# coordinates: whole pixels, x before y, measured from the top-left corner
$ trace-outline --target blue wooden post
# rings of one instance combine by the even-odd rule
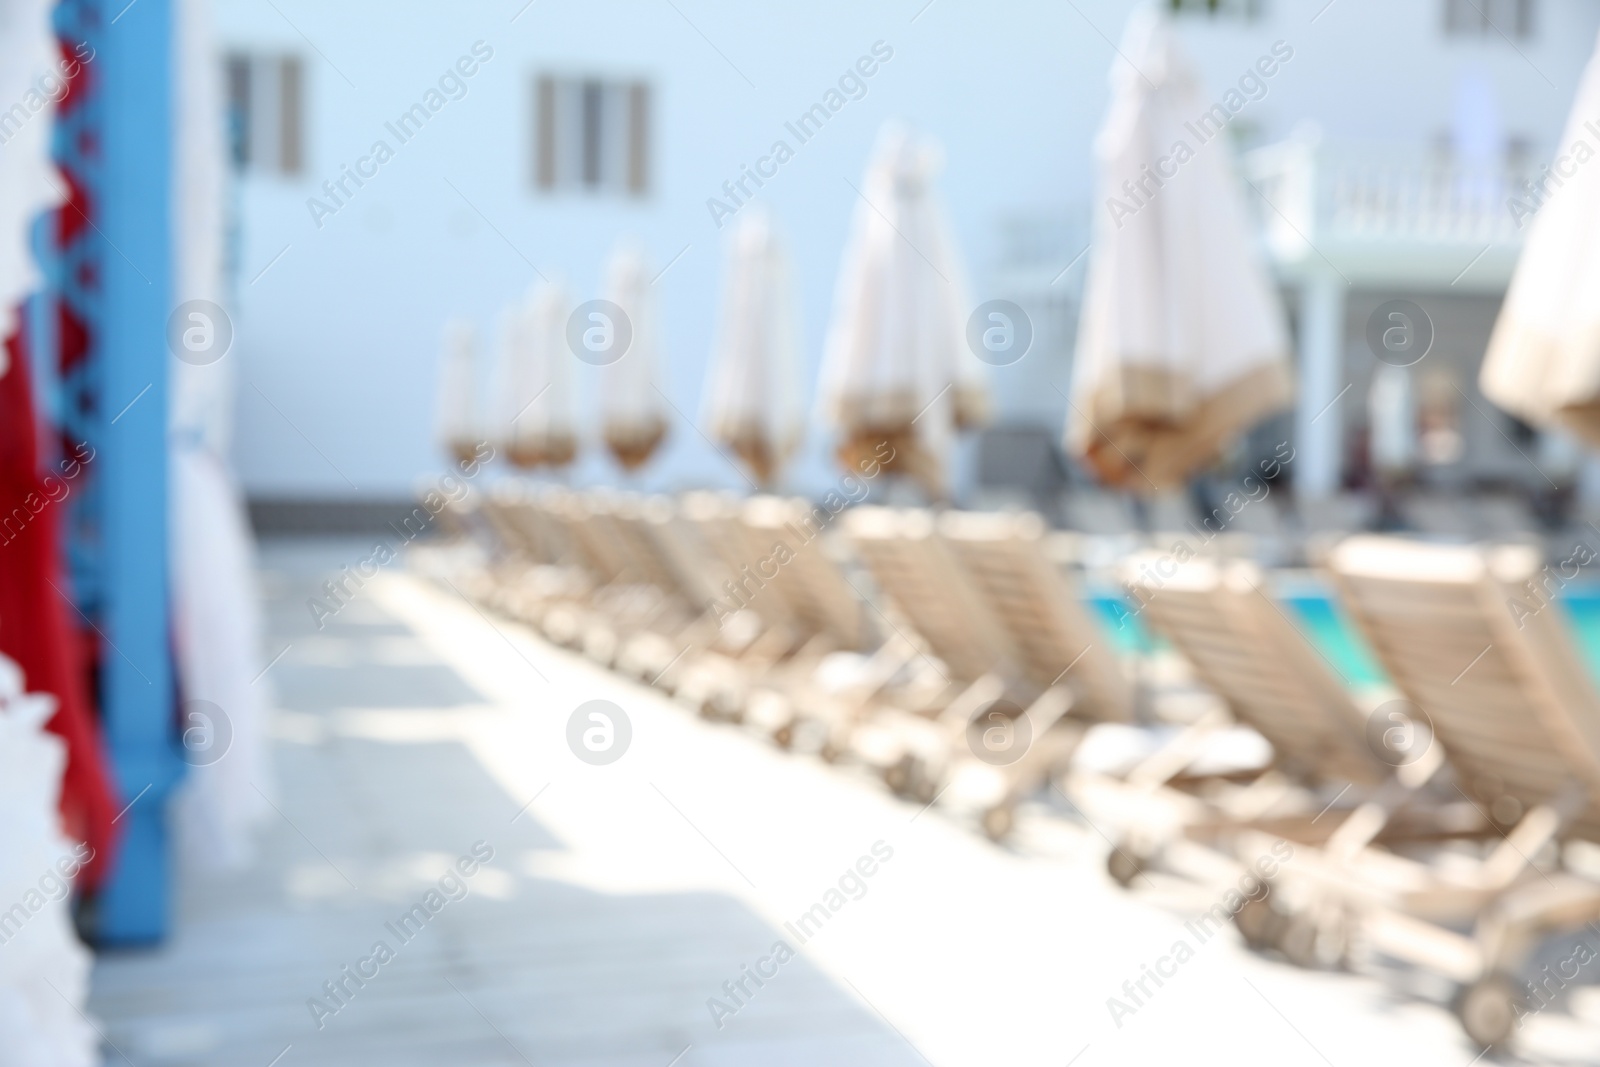
[[[98,428],[102,484],[101,697],[104,722],[122,804],[133,804],[120,819],[121,850],[99,901],[98,936],[108,944],[132,944],[159,941],[168,929],[170,886],[167,802],[182,765],[176,755],[168,570],[167,322],[172,306],[172,144],[173,28],[171,0],[100,0],[97,66],[103,181],[97,191],[97,222],[107,246],[99,256],[104,299],[103,319],[97,326],[99,350]]]

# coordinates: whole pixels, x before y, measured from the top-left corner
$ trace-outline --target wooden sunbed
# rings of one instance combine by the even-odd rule
[[[1252,562],[1206,558],[1181,561],[1149,552],[1132,557],[1124,566],[1141,620],[1172,643],[1193,666],[1200,678],[1227,703],[1237,720],[1259,731],[1272,746],[1276,766],[1297,781],[1373,786],[1387,778],[1390,768],[1368,746],[1364,731],[1367,712],[1329,662],[1307,640],[1267,589],[1265,574]]]
[[[938,534],[1012,640],[1019,666],[1031,683],[1042,689],[1063,683],[1074,692],[1074,716],[1082,719],[1123,722],[1133,718],[1133,692],[1122,666],[1103,630],[1092,620],[1080,594],[1047,551],[1047,529],[1039,515],[950,511],[939,517]]]
[[[975,757],[967,732],[998,714],[1025,720],[1030,743],[1017,761],[995,766],[1005,785],[999,798],[986,806],[981,820],[986,833],[997,840],[1011,830],[1015,807],[1070,750],[1081,733],[1061,728],[1063,717],[1074,707],[1074,690],[1059,677],[1051,679],[1032,666],[1044,652],[1036,640],[1032,656],[1024,652],[983,591],[967,571],[957,550],[942,536],[931,512],[868,507],[849,512],[847,526],[851,541],[885,597],[938,663],[947,683],[944,695],[933,707],[932,729],[907,729],[917,724],[891,712],[879,720],[895,724],[903,734],[899,745],[882,751],[881,729],[867,734],[873,760],[882,766],[892,786],[924,800],[936,796],[953,771]],[[1082,649],[1077,647],[1062,662],[1063,669]]]
[[[1553,864],[1549,854],[1564,838],[1600,839],[1600,694],[1574,646],[1536,549],[1526,546],[1449,546],[1367,536],[1348,539],[1333,551],[1328,564],[1346,606],[1394,681],[1425,717],[1454,769],[1453,788],[1495,825],[1494,848],[1483,862],[1456,872],[1370,851],[1328,871],[1306,864],[1325,889],[1357,914],[1367,940],[1383,951],[1435,969],[1463,985],[1456,1009],[1470,1036],[1483,1045],[1501,1045],[1514,1033],[1519,998],[1514,976],[1544,935],[1600,919],[1600,887]]]

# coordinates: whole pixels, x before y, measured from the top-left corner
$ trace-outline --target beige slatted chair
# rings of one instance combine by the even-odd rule
[[[489,498],[497,503],[500,515],[495,529],[506,539],[519,544],[530,560],[541,565],[564,565],[569,563],[570,546],[546,517],[539,492],[514,485],[509,487],[495,487]]]
[[[708,565],[716,576],[712,583],[724,613],[747,610],[759,617],[763,626],[763,639],[758,657],[772,663],[795,651],[803,641],[804,627],[785,597],[762,595],[764,582],[750,571],[762,557],[752,554],[749,542],[740,520],[741,502],[730,495],[706,492],[693,492],[685,495],[679,504],[682,516],[709,553]]]
[[[720,625],[710,578],[694,549],[686,544],[671,501],[664,497],[642,498],[628,496],[620,498],[608,514],[619,538],[625,541],[635,565],[664,596],[669,610],[629,641],[618,655],[616,667],[624,673],[669,690],[716,718],[736,714],[743,701],[742,687],[728,660],[737,659],[755,635],[750,632]]]
[[[1502,1045],[1517,1028],[1520,995],[1515,977],[1543,936],[1600,919],[1600,885],[1549,863],[1550,848],[1566,838],[1600,837],[1600,696],[1563,623],[1561,609],[1545,595],[1529,595],[1544,582],[1539,553],[1528,546],[1448,546],[1365,536],[1347,539],[1330,555],[1329,566],[1344,603],[1399,688],[1423,712],[1457,776],[1456,787],[1487,818],[1508,829],[1489,834],[1492,850],[1480,864],[1424,864],[1372,849],[1336,857],[1312,851],[1288,868],[1337,902],[1375,948],[1443,973],[1463,985],[1456,1009],[1470,1037],[1484,1045]]]
[[[488,567],[475,576],[459,576],[479,591],[473,596],[495,609],[538,626],[551,606],[586,602],[595,582],[587,569],[572,565],[566,554],[554,547],[538,496],[521,485],[505,485],[491,490],[480,504],[485,528],[496,550],[491,554]]]
[[[843,750],[832,735],[832,724],[854,718],[865,705],[882,696],[917,653],[909,643],[890,631],[886,640],[868,616],[870,608],[846,571],[835,513],[798,498],[759,496],[746,501],[739,516],[748,557],[755,559],[767,586],[760,595],[782,599],[786,616],[807,637],[804,647],[765,679],[753,695],[750,719],[786,748],[815,743],[825,759],[837,758]],[[844,673],[821,670],[828,661],[845,668]],[[896,688],[896,696],[907,696],[906,685]]]
[[[1232,793],[1210,780],[1207,805],[1186,804],[1182,818],[1121,826],[1124,841],[1107,856],[1111,875],[1127,886],[1147,868],[1172,864],[1189,855],[1183,836],[1195,836],[1229,848],[1245,828],[1269,820],[1276,833],[1327,848],[1330,855],[1347,858],[1385,834],[1429,832],[1426,818],[1392,822],[1443,762],[1437,751],[1397,774],[1369,745],[1365,722],[1393,690],[1353,693],[1272,597],[1264,572],[1251,562],[1210,557],[1182,561],[1153,552],[1134,555],[1123,566],[1138,616],[1155,632],[1166,638],[1239,722],[1262,736],[1271,747],[1271,763],[1246,772],[1248,784]],[[1131,770],[1124,779],[1132,795],[1148,795],[1186,779],[1191,790],[1207,777],[1193,770],[1212,736],[1228,724],[1226,715],[1207,715]],[[1265,944],[1274,939],[1248,928],[1248,915],[1240,923],[1248,939]],[[1163,790],[1168,803],[1177,797]]]
[[[515,518],[516,511],[525,504],[526,494],[512,487],[495,487],[485,497],[479,510],[494,538],[506,552],[521,557],[531,563],[544,561],[540,545],[526,534]]]
[[[1133,712],[1133,691],[1105,633],[1093,622],[1077,590],[1046,550],[1047,527],[1036,514],[949,512],[941,516],[937,530],[1013,640],[1022,667],[1031,682],[1042,689],[1062,683],[1073,689],[1075,717],[1108,721],[1129,721]]]
[[[935,732],[910,732],[905,740],[910,750],[891,763],[877,753],[892,787],[926,800],[936,796],[953,771],[977,759],[968,732],[991,720],[1004,738],[1019,736],[996,718],[1001,701],[1016,701],[1009,718],[1025,717],[1031,742],[1017,761],[995,767],[1005,785],[1000,798],[986,807],[981,820],[986,833],[997,840],[1011,830],[1016,803],[1040,784],[1082,736],[1080,730],[1060,728],[1075,699],[1069,687],[1030,677],[1024,655],[986,597],[965,570],[956,551],[939,533],[932,513],[871,507],[854,509],[847,517],[846,530],[882,593],[942,664],[948,686],[938,709]],[[904,717],[890,714],[887,720],[904,724]]]
[[[639,537],[653,542],[660,569],[671,572],[685,598],[705,613],[696,631],[698,652],[676,665],[663,681],[710,718],[742,720],[752,690],[799,659],[812,658],[818,647],[807,643],[817,636],[789,601],[755,571],[770,547],[756,553],[741,520],[742,502],[728,493],[694,492],[685,494],[674,507],[663,501],[656,504],[653,517],[641,515]]]
[[[1531,597],[1524,584],[1543,580],[1539,552],[1528,546],[1473,547],[1432,545],[1392,538],[1358,537],[1342,542],[1328,561],[1342,598],[1396,685],[1427,715],[1465,789],[1493,815],[1496,807],[1513,823],[1521,812],[1552,801],[1569,781],[1581,782],[1592,802],[1573,819],[1566,833],[1600,841],[1600,696],[1563,622],[1561,609],[1543,593]]]
[[[988,674],[1015,674],[1015,662],[1020,658],[1003,626],[962,569],[947,545],[936,536],[934,517],[928,512],[862,506],[847,513],[845,528],[856,551],[869,570],[882,593],[896,606],[900,617],[909,622],[943,664],[952,686],[965,686]]]
[[[1145,622],[1177,647],[1205,683],[1227,703],[1237,719],[1261,733],[1273,747],[1276,764],[1295,780],[1373,786],[1387,779],[1391,767],[1379,759],[1366,743],[1365,723],[1371,707],[1363,708],[1326,660],[1307,641],[1267,591],[1265,574],[1253,563],[1206,558],[1177,562],[1169,556],[1146,554],[1133,557],[1126,566]]]
[[[812,632],[826,634],[833,648],[848,650],[864,649],[873,634],[864,614],[867,608],[831,552],[830,533],[833,516],[820,506],[813,507],[802,500],[765,496],[747,500],[740,515],[746,546],[756,560],[773,560],[771,581],[789,604],[790,612]],[[774,552],[781,543],[787,554]]]
[[[628,498],[609,492],[582,493],[568,504],[572,532],[602,569],[607,582],[592,597],[600,618],[590,620],[583,632],[582,647],[593,659],[637,676],[650,669],[664,643],[673,645],[698,616],[683,596],[674,573],[663,562],[652,540],[639,534]],[[617,660],[636,639],[643,642],[625,664]],[[657,673],[686,645],[678,644],[655,669]]]

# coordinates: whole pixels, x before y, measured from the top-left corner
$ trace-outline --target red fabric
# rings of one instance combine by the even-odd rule
[[[80,888],[94,888],[109,866],[114,842],[116,811],[100,728],[91,705],[83,646],[75,621],[75,610],[64,597],[68,591],[59,533],[67,495],[89,475],[80,465],[75,478],[63,479],[57,470],[48,482],[41,476],[28,361],[20,330],[5,341],[10,367],[0,378],[0,652],[16,661],[24,671],[28,690],[48,692],[56,696],[59,708],[46,727],[63,738],[69,751],[60,806],[68,836],[86,841],[94,850],[94,859],[78,876]]]

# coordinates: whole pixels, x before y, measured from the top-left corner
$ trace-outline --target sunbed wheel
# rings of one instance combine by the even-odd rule
[[[1002,803],[987,809],[983,814],[981,822],[984,833],[991,841],[998,842],[1003,840],[1015,826],[1015,813],[1010,804]]]
[[[1515,983],[1504,974],[1490,974],[1463,989],[1456,1002],[1456,1011],[1468,1036],[1478,1045],[1490,1048],[1503,1047],[1509,1040],[1515,1028],[1522,998]]]
[[[909,795],[919,803],[930,804],[937,798],[942,784],[938,777],[923,764],[918,763],[913,765],[908,788]]]
[[[1258,899],[1247,898],[1242,906],[1234,915],[1234,921],[1248,947],[1255,951],[1264,951],[1278,942],[1279,934],[1285,924],[1285,918],[1271,905],[1269,896]]]
[[[1309,913],[1301,912],[1290,916],[1281,923],[1275,945],[1288,961],[1296,966],[1308,969],[1317,969],[1322,962],[1318,952],[1321,932],[1315,919]]]
[[[914,760],[910,755],[906,755],[885,768],[883,772],[884,781],[890,790],[897,795],[908,795],[914,768]]]
[[[794,727],[792,723],[785,723],[774,731],[773,740],[781,748],[788,749],[792,747],[794,740]]]
[[[1107,870],[1110,875],[1120,886],[1127,888],[1145,869],[1144,858],[1125,845],[1113,847],[1107,858]]]

